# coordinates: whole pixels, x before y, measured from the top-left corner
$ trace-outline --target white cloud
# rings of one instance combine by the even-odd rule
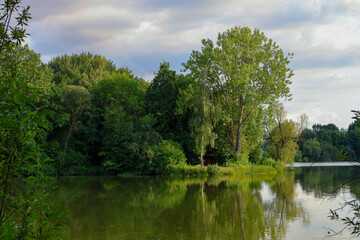
[[[295,53],[290,65],[295,71],[292,90],[294,100],[286,105],[290,116],[294,117],[302,113],[308,113],[311,123],[325,123],[332,122],[345,128],[351,121],[351,109],[359,109],[359,92],[360,60],[360,2],[356,0],[255,0],[251,1],[241,0],[194,0],[175,1],[141,0],[123,1],[107,0],[95,1],[81,0],[75,1],[33,0],[31,9],[33,16],[29,30],[31,37],[28,41],[36,52],[41,52],[43,60],[48,61],[52,56],[89,51],[104,55],[114,60],[117,66],[127,66],[137,74],[149,80],[161,61],[169,61],[172,66],[180,66],[181,62],[186,61],[192,50],[198,50],[201,46],[200,40],[204,38],[216,39],[218,33],[236,25],[258,28],[275,41],[286,52]]]
[[[352,121],[352,115],[351,110],[356,110],[360,108],[359,104],[360,102],[360,66],[355,67],[347,67],[336,69],[321,69],[301,70],[295,71],[295,75],[293,80],[293,84],[291,88],[293,95],[293,102],[284,103],[289,113],[289,117],[295,120],[300,114],[305,113],[309,115],[309,121],[310,125],[317,123],[325,124],[329,123],[333,123],[340,127],[347,128]]]

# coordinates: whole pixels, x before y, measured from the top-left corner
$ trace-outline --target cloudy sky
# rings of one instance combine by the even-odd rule
[[[79,53],[86,51],[103,55],[114,62],[118,67],[127,66],[138,76],[151,80],[161,61],[168,61],[173,69],[177,71],[181,70],[181,63],[187,61],[192,50],[199,50],[201,46],[200,40],[204,38],[216,39],[218,33],[235,26],[246,26],[259,29],[275,41],[286,52],[295,53],[290,66],[295,74],[291,88],[293,100],[285,104],[289,117],[295,119],[302,113],[309,115],[309,125],[316,123],[326,124],[333,123],[340,127],[346,128],[352,120],[352,109],[360,109],[360,0],[192,0],[38,0],[22,1],[31,5],[32,18],[28,31],[31,36],[27,41],[32,49],[41,54],[44,63],[56,55]]]

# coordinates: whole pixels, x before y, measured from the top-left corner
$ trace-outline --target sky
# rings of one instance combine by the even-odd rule
[[[353,120],[351,110],[360,110],[360,0],[191,0],[30,0],[23,0],[23,4],[29,4],[32,17],[27,30],[30,36],[26,41],[33,50],[41,54],[42,60],[47,62],[57,55],[90,52],[102,55],[111,60],[119,67],[126,66],[138,76],[151,81],[161,62],[169,62],[172,69],[179,72],[182,68],[182,63],[187,61],[192,51],[201,49],[201,39],[210,39],[216,41],[217,34],[235,26],[257,28],[269,38],[273,39],[285,53],[295,53],[289,67],[294,71],[291,84],[292,101],[284,103],[289,118],[296,120],[301,114],[306,113],[309,118],[309,128],[315,123],[325,124],[332,123],[345,130]]]

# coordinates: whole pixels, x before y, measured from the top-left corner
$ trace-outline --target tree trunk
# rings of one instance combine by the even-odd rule
[[[66,153],[67,149],[70,138],[72,133],[74,123],[73,125],[73,122],[70,126],[68,133],[67,139],[66,140],[64,144],[64,156]]]
[[[239,89],[239,114],[238,121],[237,138],[236,144],[237,146],[236,151],[236,155],[239,156],[241,152],[241,148],[242,132],[242,125],[243,111],[244,109],[243,105],[243,101],[244,97],[240,95],[240,87]]]
[[[204,139],[204,135],[202,135],[201,148],[201,152],[200,156],[201,166],[204,166],[203,156],[204,154],[204,142],[203,144]]]
[[[234,133],[234,127],[232,119],[230,121],[231,139],[231,144],[233,148],[234,153],[236,150],[236,145]]]
[[[242,199],[241,192],[239,191],[237,196],[238,204],[238,212],[240,221],[241,233],[242,233],[241,237],[243,237],[240,239],[246,239],[245,233],[245,229],[243,216],[242,203]]]

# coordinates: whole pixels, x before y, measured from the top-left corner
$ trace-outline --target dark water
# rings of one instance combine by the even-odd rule
[[[344,197],[349,198],[354,197],[354,192],[360,192],[360,183],[351,180],[359,176],[360,167],[314,167],[310,168],[297,168],[293,171],[286,174],[275,176],[262,175],[204,179],[183,178],[179,179],[148,177],[127,178],[111,177],[66,177],[60,178],[60,185],[56,198],[59,202],[70,209],[68,223],[69,227],[68,234],[69,239],[102,239],[182,239],[186,240],[205,239],[326,239],[328,228],[339,230],[343,227],[340,223],[333,222],[328,218],[329,210],[337,208]],[[344,235],[333,239],[348,239]]]

